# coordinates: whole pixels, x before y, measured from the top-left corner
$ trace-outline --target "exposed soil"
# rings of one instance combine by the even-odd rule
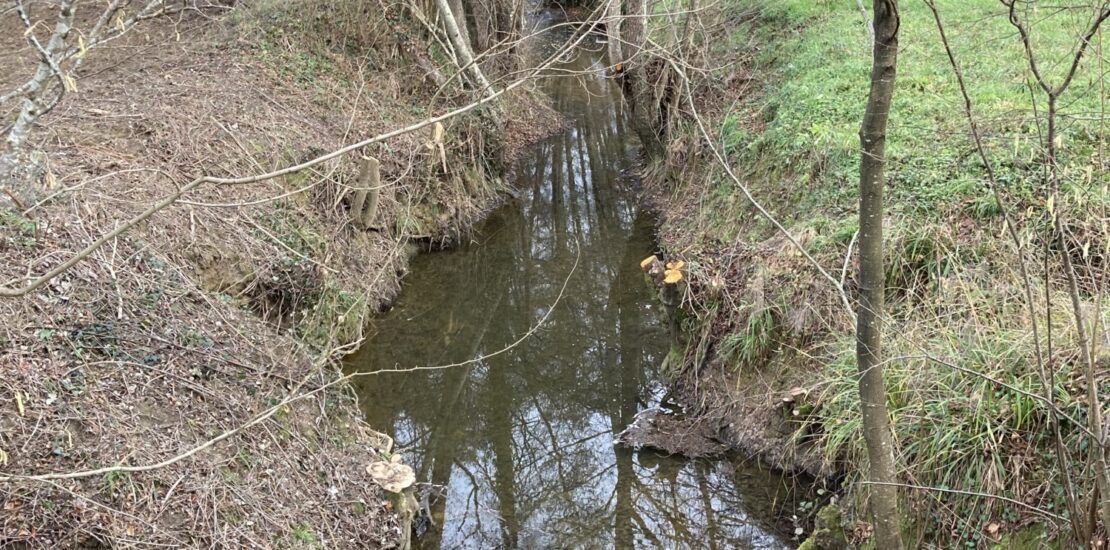
[[[804,412],[818,406],[819,388],[809,387],[809,371],[821,366],[804,355],[771,346],[755,365],[737,371],[722,351],[724,335],[748,319],[730,312],[758,311],[775,288],[799,288],[791,308],[777,313],[779,321],[797,341],[806,341],[805,334],[819,334],[825,319],[836,318],[821,312],[836,305],[835,297],[810,275],[803,258],[780,236],[753,245],[740,240],[730,243],[689,243],[685,236],[700,196],[695,193],[671,194],[656,173],[645,179],[648,196],[660,219],[658,238],[665,251],[682,250],[681,258],[698,266],[687,273],[685,304],[715,300],[721,305],[714,311],[689,310],[686,314],[706,317],[698,322],[699,334],[686,336],[691,339],[684,358],[670,376],[674,398],[690,416],[703,425],[714,426],[714,438],[742,456],[760,461],[777,470],[820,478],[834,478],[840,474],[840,467],[798,437],[808,428]]]
[[[818,450],[794,440],[800,429],[804,429],[803,420],[794,414],[803,397],[796,404],[791,398],[791,392],[778,390],[767,381],[775,379],[767,375],[760,375],[741,383],[739,390],[735,381],[726,376],[728,368],[715,367],[700,369],[700,373],[688,372],[674,384],[676,398],[694,412],[692,416],[702,422],[717,425],[716,439],[728,449],[750,459],[757,460],[779,471],[819,478],[832,478],[839,474],[835,465],[825,460]]]
[[[402,136],[368,152],[381,160],[384,183],[377,230],[361,231],[350,225],[343,194],[358,170],[351,158],[329,162],[310,172],[252,185],[202,188],[111,243],[30,296],[0,301],[0,475],[19,477],[117,466],[144,466],[166,461],[248,421],[296,391],[312,394],[277,411],[273,416],[201,452],[150,471],[101,473],[46,481],[0,481],[0,546],[61,547],[390,547],[400,535],[393,513],[364,468],[383,454],[386,442],[364,423],[346,384],[324,387],[339,375],[333,361],[361,338],[363,320],[395,296],[415,238],[442,240],[481,217],[502,196],[491,165],[559,123],[529,92],[515,93],[507,127],[517,136],[495,151],[482,146],[487,130],[477,115],[446,123],[445,157],[440,157],[425,134]],[[372,71],[352,61],[306,82],[288,77],[284,58],[263,50],[235,11],[162,20],[90,54],[78,86],[35,130],[46,157],[45,181],[53,195],[23,212],[4,212],[0,221],[0,270],[7,281],[43,272],[198,174],[244,175],[282,166],[416,120],[465,97],[431,99],[434,89],[401,84],[425,80],[392,49],[379,51],[374,61],[392,68]],[[31,54],[14,19],[7,17],[0,37],[0,89],[29,75]]]
[[[639,412],[630,426],[616,436],[615,443],[636,449],[647,448],[673,455],[680,455],[692,458],[700,458],[717,456],[730,448],[719,439],[721,425],[708,416],[685,418],[669,414],[656,408]]]

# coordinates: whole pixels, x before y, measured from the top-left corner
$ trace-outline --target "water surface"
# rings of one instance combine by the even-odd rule
[[[631,177],[637,153],[617,86],[606,77],[601,59],[603,45],[587,44],[541,83],[569,123],[566,130],[532,147],[517,163],[514,176],[521,196],[498,210],[456,249],[417,256],[396,306],[374,323],[372,337],[347,365],[354,370],[402,369],[468,362],[462,366],[358,378],[355,384],[370,425],[391,433],[406,462],[413,464],[419,481],[439,488],[428,502],[434,524],[416,542],[420,548],[779,548],[787,544],[771,527],[771,505],[785,494],[782,480],[723,461],[690,461],[613,447],[613,435],[624,429],[638,411],[657,404],[663,391],[655,370],[669,349],[668,334],[637,264],[654,250],[652,214],[638,207]],[[532,46],[541,50],[568,36],[561,32]],[[550,11],[536,18],[540,25],[554,21]]]

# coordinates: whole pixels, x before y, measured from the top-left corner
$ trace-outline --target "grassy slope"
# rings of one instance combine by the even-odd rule
[[[903,2],[898,83],[888,136],[888,278],[893,322],[889,327],[888,355],[903,358],[891,363],[889,377],[905,480],[913,483],[1006,495],[1058,513],[1062,510],[1043,408],[1038,402],[993,383],[920,358],[925,352],[1032,392],[1040,392],[1034,373],[1028,317],[1022,306],[1012,247],[1004,240],[1000,218],[969,137],[957,87],[930,13],[922,2]],[[869,80],[870,54],[861,15],[852,2],[785,1],[764,3],[737,2],[722,17],[738,21],[724,40],[714,40],[713,60],[742,59],[756,82],[733,95],[705,93],[700,107],[739,174],[755,194],[828,270],[838,276],[856,227],[858,128]],[[780,391],[798,384],[810,390],[814,411],[789,438],[817,449],[855,476],[864,456],[856,401],[852,330],[827,286],[756,213],[708,157],[676,174],[663,231],[665,245],[691,259],[696,320],[689,329],[712,336],[714,363],[736,381],[735,395],[756,380]],[[1021,46],[997,1],[938,1],[1007,197],[1014,204],[1021,232],[1038,250],[1048,222],[1037,160],[1037,126],[1031,110]],[[1104,205],[1105,171],[1098,168],[1100,94],[1097,61],[1091,56],[1062,104],[1066,115],[1062,130],[1065,206],[1080,244],[1090,244],[1094,258],[1107,241],[1098,218]],[[983,527],[994,520],[1012,529],[1028,512],[985,499],[918,493],[911,496],[913,514],[926,525],[927,535],[974,545],[985,541]],[[1073,371],[1076,358],[1057,266],[1050,265],[1058,396],[1064,408],[1082,423],[1085,413]],[[1068,11],[1037,22],[1035,40],[1049,74],[1056,75],[1084,20]],[[716,72],[706,89],[731,87],[736,75],[728,70]],[[1077,450],[1087,444],[1076,429],[1066,426],[1068,444]],[[671,138],[677,144],[697,141],[689,129]],[[846,285],[854,285],[849,262]]]

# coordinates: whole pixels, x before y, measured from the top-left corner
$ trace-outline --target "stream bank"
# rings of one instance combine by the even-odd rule
[[[363,419],[348,387],[326,387],[336,376],[334,357],[363,335],[364,320],[392,300],[418,246],[448,242],[506,198],[503,167],[516,149],[558,127],[558,117],[532,92],[522,90],[505,99],[516,105],[495,135],[476,113],[446,121],[437,140],[432,130],[402,136],[362,152],[379,160],[383,185],[374,227],[365,231],[352,225],[348,189],[358,181],[358,157],[339,158],[310,170],[255,184],[202,187],[135,227],[35,293],[0,301],[0,477],[167,464],[144,471],[110,471],[53,482],[22,480],[0,482],[0,546],[44,548],[124,548],[142,544],[181,547],[391,547],[400,529],[364,467],[379,458],[382,443]],[[397,5],[367,14],[362,3],[342,2],[246,3],[157,20],[90,55],[79,78],[80,93],[66,94],[33,137],[55,195],[32,209],[0,212],[0,277],[17,281],[53,266],[199,174],[239,177],[293,164],[471,102],[472,91],[457,83],[441,88],[424,69],[437,53],[420,41],[424,29]],[[0,85],[12,84],[37,59],[12,9],[0,16]],[[222,442],[188,456],[190,450],[267,412],[297,389],[313,393]],[[34,6],[36,20],[51,14]]]
[[[980,0],[935,2],[950,33],[996,174],[989,174],[975,157],[962,97],[928,5],[902,2],[898,80],[888,129],[885,240],[887,383],[908,546],[968,547],[1068,547],[1089,541],[1072,541],[1061,478],[1093,484],[1084,463],[1092,440],[1085,432],[1087,375],[1078,357],[1082,343],[1072,320],[1063,249],[1082,256],[1083,243],[1108,241],[1102,217],[1106,179],[1104,128],[1080,114],[1105,110],[1106,95],[1096,86],[1073,95],[1074,140],[1061,170],[1100,176],[1072,178],[1066,208],[1046,197],[1040,134],[1046,118],[1029,102],[1025,53],[1002,4]],[[662,58],[642,62],[657,92],[654,103],[678,107],[658,114],[654,130],[667,147],[645,170],[645,185],[660,214],[659,241],[665,255],[688,265],[682,357],[668,378],[683,404],[722,427],[730,445],[783,471],[806,472],[828,481],[825,499],[840,498],[849,541],[860,545],[868,540],[865,474],[867,455],[861,427],[853,316],[844,303],[857,307],[859,127],[870,80],[872,48],[858,9],[850,3],[737,1],[688,15],[693,47],[678,44],[665,17],[648,32],[660,52],[684,51],[687,82]],[[1105,315],[1103,259],[1083,270],[1087,294],[1076,299],[1093,320]],[[1066,21],[1043,22],[1044,55],[1070,55],[1075,27]],[[1054,208],[1065,208],[1079,240],[1060,247],[1048,222]],[[1067,423],[1059,440],[1050,425],[1057,405],[1081,420]],[[996,177],[1014,221],[1006,220],[989,188]],[[1043,303],[1032,314],[1021,297],[1027,283]],[[1105,81],[1095,62],[1085,61],[1084,82]],[[1046,381],[1038,363],[1049,348],[1054,377]],[[1020,264],[1034,266],[1033,282],[1022,281]],[[1034,321],[1053,335],[1037,343]],[[1025,245],[1015,246],[1004,237],[1013,228]],[[1098,364],[1096,378],[1106,380],[1106,364]]]

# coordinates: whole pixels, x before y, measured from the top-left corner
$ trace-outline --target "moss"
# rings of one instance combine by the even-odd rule
[[[835,504],[829,504],[819,510],[816,517],[814,532],[799,546],[799,550],[845,550],[849,548],[845,532],[842,523],[842,514],[839,506]]]
[[[990,545],[991,550],[1056,550],[1066,548],[1060,540],[1054,541],[1050,539],[1044,527],[1040,525],[1028,525],[1001,537],[998,542]]]

